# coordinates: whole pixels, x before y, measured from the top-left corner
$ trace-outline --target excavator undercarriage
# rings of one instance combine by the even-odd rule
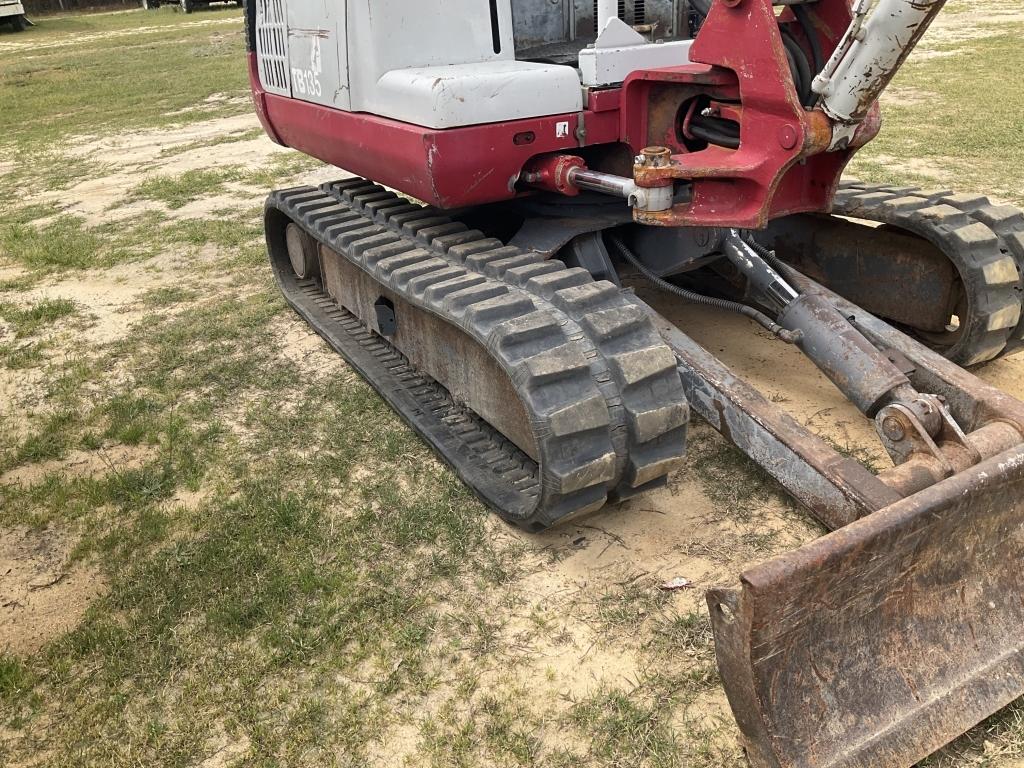
[[[686,425],[692,408],[769,472],[834,534],[741,574],[741,590],[712,590],[708,597],[723,680],[755,765],[834,766],[909,765],[1019,695],[1024,662],[1020,562],[1024,547],[1024,406],[820,285],[795,273],[803,295],[817,296],[842,313],[873,346],[897,361],[915,387],[936,394],[960,430],[928,441],[926,449],[907,450],[904,462],[877,475],[835,450],[733,375],[722,363],[633,294],[578,267],[518,248],[361,179],[275,192],[267,202],[267,238],[275,275],[293,308],[354,366],[492,509],[526,530],[541,530],[665,482],[684,459]]]
[[[687,423],[695,413],[751,457],[831,532],[740,574],[738,588],[713,588],[707,595],[721,678],[754,767],[907,768],[1024,692],[1024,405],[960,368],[999,359],[1023,347],[1024,214],[983,197],[839,180],[847,160],[879,130],[878,96],[943,4],[904,0],[797,2],[775,10],[769,0],[699,0],[687,16],[677,2],[651,2],[652,23],[643,23],[644,4],[491,0],[489,22],[460,38],[444,37],[451,14],[478,14],[470,0],[374,6],[263,0],[247,7],[251,79],[257,113],[273,139],[365,176],[271,193],[264,225],[272,268],[287,301],[440,455],[492,510],[527,531],[540,531],[663,484],[685,461]],[[836,450],[738,377],[633,289],[744,315],[769,333],[763,344],[793,344],[871,421],[892,465],[875,472]],[[423,50],[401,42],[419,23]]]

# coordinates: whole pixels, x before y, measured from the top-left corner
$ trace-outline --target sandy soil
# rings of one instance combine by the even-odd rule
[[[994,36],[1002,33],[1006,24],[1024,21],[1024,11],[1012,5],[994,4],[990,2],[967,2],[950,6],[950,10],[958,10],[964,6],[969,7],[969,11],[954,13],[949,12],[941,13],[934,21],[911,55],[913,60],[923,60],[957,55],[958,51],[956,44],[984,37]]]
[[[0,529],[0,652],[19,655],[28,655],[76,626],[92,601],[105,591],[105,584],[97,568],[68,561],[76,541],[64,532],[50,529],[36,532],[26,528]]]
[[[260,127],[255,114],[209,120],[151,130],[101,137],[78,136],[70,140],[68,153],[71,157],[101,162],[103,170],[88,180],[64,190],[42,191],[28,197],[31,202],[56,204],[65,212],[83,217],[87,224],[93,226],[107,221],[127,219],[148,211],[158,211],[177,219],[204,218],[212,210],[238,207],[259,199],[259,191],[240,183],[227,183],[228,193],[204,199],[173,210],[159,201],[141,200],[126,203],[132,190],[142,182],[162,176],[176,176],[191,170],[222,170],[234,168],[251,171],[263,168],[269,159],[291,152],[262,136],[249,140],[231,141],[204,147],[204,143],[245,135]]]
[[[62,459],[46,461],[22,466],[11,470],[0,476],[0,484],[16,484],[29,487],[37,483],[48,475],[58,473],[67,479],[92,477],[139,468],[157,452],[150,447],[112,445],[91,451],[73,451]]]

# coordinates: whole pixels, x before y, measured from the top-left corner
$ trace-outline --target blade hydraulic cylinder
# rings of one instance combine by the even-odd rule
[[[867,416],[873,417],[883,405],[894,399],[914,400],[917,396],[908,379],[888,358],[865,338],[832,304],[815,294],[800,294],[749,245],[735,229],[723,237],[723,250],[732,263],[746,276],[753,288],[766,303],[773,304],[779,311],[778,323],[798,336],[797,345],[834,384]]]

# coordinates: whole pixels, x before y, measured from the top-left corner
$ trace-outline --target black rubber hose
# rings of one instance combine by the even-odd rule
[[[766,315],[754,308],[740,303],[696,293],[671,283],[658,276],[639,260],[625,244],[616,235],[610,235],[609,238],[622,257],[641,273],[646,278],[660,288],[692,303],[741,314],[753,320],[787,343],[796,343],[801,336],[785,329]]]
[[[804,84],[799,70],[787,37],[783,36],[783,44],[787,60],[799,101],[803,105],[804,97]]]
[[[689,126],[690,133],[704,141],[734,149],[739,147],[740,128],[738,124],[732,121],[714,117],[701,115],[693,118]]]
[[[763,259],[784,277],[793,283],[797,284],[798,280],[794,279],[794,270],[777,256],[776,252],[767,248],[756,240],[752,233],[748,232],[744,238],[745,242]]]
[[[715,127],[711,127],[702,121],[692,120],[690,126],[690,131],[692,135],[710,143],[733,149],[737,149],[740,144],[738,133],[734,134],[726,133]]]
[[[806,107],[811,105],[816,97],[811,88],[813,75],[810,70],[810,66],[805,53],[796,40],[789,32],[782,29],[782,40],[789,58],[801,104]]]
[[[816,34],[807,8],[800,4],[796,4],[790,6],[806,37],[810,45],[812,52],[814,76],[820,73],[824,66],[824,61],[819,40]]]
[[[713,131],[723,135],[735,138],[739,138],[740,132],[739,124],[731,120],[709,116],[706,117],[701,115],[693,121],[707,130]]]

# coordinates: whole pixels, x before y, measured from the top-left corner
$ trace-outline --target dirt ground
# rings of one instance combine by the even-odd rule
[[[710,668],[708,637],[661,656],[659,632],[690,616],[705,617],[704,589],[735,585],[742,569],[812,540],[823,531],[772,486],[743,465],[705,425],[695,424],[693,463],[674,475],[667,486],[569,527],[526,536],[489,517],[482,522],[486,545],[515,559],[514,577],[474,590],[472,574],[457,576],[479,603],[481,623],[502,615],[490,641],[497,652],[439,650],[445,638],[427,642],[433,685],[389,700],[389,715],[368,741],[367,765],[522,764],[514,751],[460,764],[441,743],[476,714],[480,693],[457,697],[471,671],[475,691],[500,690],[533,708],[516,727],[539,734],[533,755],[553,755],[564,748],[586,765],[740,765],[741,756],[728,703]],[[160,393],[151,381],[134,390],[141,374],[132,366],[133,340],[149,345],[147,322],[186,322],[207,304],[224,299],[274,302],[266,267],[257,260],[231,261],[260,248],[258,233],[236,244],[160,241],[152,255],[107,266],[40,271],[0,252],[0,282],[26,286],[3,293],[3,300],[21,308],[64,299],[74,304],[75,316],[40,331],[40,357],[34,364],[0,367],[0,440],[8,456],[23,456],[54,407],[53,370],[84,355],[104,368],[84,378],[75,395],[80,408],[102,408],[109,392]],[[344,175],[334,168],[285,168],[293,153],[267,140],[238,90],[204,96],[196,110],[227,110],[226,115],[195,120],[188,109],[166,113],[168,124],[109,133],[69,131],[58,151],[66,164],[87,163],[92,170],[64,187],[22,189],[17,205],[50,209],[30,224],[40,232],[72,215],[87,229],[159,218],[155,227],[176,232],[249,210],[253,227],[267,187],[320,182]],[[55,476],[64,488],[144,471],[163,453],[167,437],[126,445],[101,425],[96,437],[39,460],[10,459],[0,481],[21,507],[0,517],[0,651],[42,670],[98,599],[128,613],[116,589],[131,562],[107,569],[96,532],[109,536],[118,523],[101,504],[63,517],[60,503],[39,501]],[[679,326],[799,421],[856,457],[884,467],[887,461],[866,421],[796,349],[773,340],[736,315],[677,305],[655,301]],[[249,376],[283,365],[300,381],[355,381],[351,373],[295,315],[277,305],[266,325],[274,350]],[[650,694],[668,714],[627,749],[601,728],[629,730],[603,714],[588,722],[586,702],[611,695],[647,697],[658,663],[684,673],[713,676],[688,690],[677,678],[670,694]],[[153,506],[173,522],[164,542],[139,550],[139,559],[197,535],[196,511],[240,497],[241,480],[222,494],[208,477],[228,475],[234,466],[226,460],[194,484],[179,484]],[[201,753],[180,763],[207,766],[254,764],[261,735],[216,717],[202,723]],[[264,395],[239,392],[220,413],[228,444],[239,444],[254,475],[271,434],[252,413]],[[965,23],[959,15],[940,19],[917,58],[952,56],[946,44],[974,41],[995,23],[1024,22],[1024,10],[1016,7]],[[169,31],[166,25],[74,34],[33,42],[2,36],[0,52],[26,56]],[[988,742],[980,736],[946,765],[1022,766],[1019,743]],[[388,460],[369,457],[351,475],[371,480],[383,476],[413,495],[419,472],[446,473],[426,457],[417,469],[389,474]],[[1024,355],[982,367],[976,373],[984,380],[1024,399]],[[197,171],[221,175],[197,193],[139,192],[160,179],[180,180]],[[28,755],[26,736],[9,723],[0,734],[20,765],[43,764]],[[195,19],[172,25],[195,35],[226,28],[223,19]],[[452,596],[450,606],[438,600],[439,623],[464,620],[468,607]],[[935,161],[902,160],[907,169],[952,182]],[[663,736],[685,745],[676,762],[655,759]],[[376,696],[350,669],[341,671],[348,695]],[[12,323],[0,319],[0,343],[26,345]],[[666,594],[657,585],[680,576],[692,586]],[[908,102],[931,98],[908,85],[894,92]],[[183,398],[197,403],[217,384],[216,377]],[[355,495],[333,510],[339,521],[358,504]],[[187,634],[205,619],[185,616],[177,631]],[[61,700],[56,684],[44,683],[42,701]],[[574,730],[539,728],[543,720],[573,723]],[[165,698],[190,683],[183,678],[158,694]],[[279,411],[287,413],[291,396],[282,388]],[[261,176],[269,168],[285,169],[271,182]],[[3,161],[0,176],[14,174],[15,164]],[[308,455],[323,448],[311,434]]]

